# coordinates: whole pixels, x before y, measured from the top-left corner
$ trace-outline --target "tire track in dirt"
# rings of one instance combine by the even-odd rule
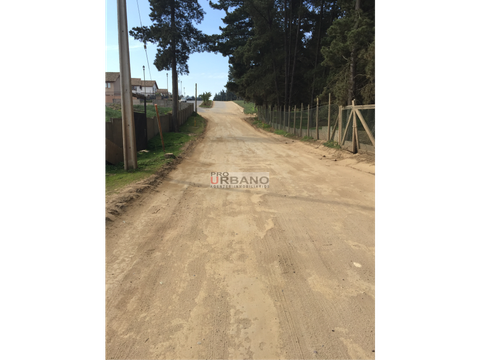
[[[240,358],[317,359],[374,358],[374,322],[374,177],[331,161],[319,160],[321,152],[296,142],[286,144],[274,136],[260,133],[240,119],[236,106],[216,101],[215,108],[201,111],[209,122],[209,128],[202,142],[163,180],[145,192],[106,226],[106,342],[107,358],[169,359],[174,358],[236,359]],[[268,171],[271,179],[270,189],[210,189],[208,185],[210,171]]]

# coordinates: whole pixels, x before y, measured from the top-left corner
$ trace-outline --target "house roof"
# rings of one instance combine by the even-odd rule
[[[154,84],[157,88],[158,90],[158,85],[157,85],[155,80],[150,80],[144,81],[139,78],[132,78],[131,81],[131,85],[133,86],[152,87],[153,87]]]
[[[168,92],[167,89],[157,89],[157,92],[160,93],[165,93],[166,94]]]
[[[139,78],[132,78],[131,81],[131,85],[134,86],[143,86],[143,81]]]
[[[131,84],[132,86],[153,87],[154,84],[158,90],[158,85],[157,85],[155,80],[150,80],[144,81],[140,79],[142,78],[131,78]],[[120,73],[118,72],[106,72],[106,82],[114,82],[120,77]]]
[[[146,81],[142,81],[142,86],[151,87],[153,87],[155,85],[158,90],[158,85],[157,85],[155,80],[148,80]]]
[[[120,74],[119,72],[106,72],[105,74],[106,78],[105,82],[114,82],[119,78]]]

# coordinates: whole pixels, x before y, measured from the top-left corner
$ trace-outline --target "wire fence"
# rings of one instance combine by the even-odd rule
[[[369,152],[374,152],[375,126],[375,105],[347,106],[345,107],[334,104],[309,107],[311,106],[289,107],[261,107],[257,108],[257,113],[259,120],[271,126],[276,130],[280,130],[302,138],[310,139],[331,141],[342,147],[347,148],[352,147],[352,140],[355,124],[358,138],[356,142],[357,148]]]
[[[264,107],[258,109],[258,115],[260,120],[269,124],[276,129],[285,131],[301,137],[311,137],[317,140],[317,125],[318,127],[318,139],[327,140],[328,132],[329,116],[330,118],[330,128],[332,128],[334,122],[338,117],[338,113],[339,109],[338,105],[333,104],[331,105],[324,105],[316,107],[303,106],[290,108],[270,108]]]

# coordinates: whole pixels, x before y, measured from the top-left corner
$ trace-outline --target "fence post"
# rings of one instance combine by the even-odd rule
[[[343,106],[339,106],[339,112],[338,117],[339,115],[338,122],[338,143],[339,145],[341,141],[342,125],[342,120]]]
[[[319,99],[317,96],[316,107],[317,105],[316,110],[316,140],[319,140],[319,126],[318,122],[319,118],[318,120],[319,104]]]
[[[294,111],[294,118],[293,131],[293,135],[296,135],[296,106],[295,104]]]
[[[276,109],[276,119],[277,127],[280,122],[279,106],[277,104]]]
[[[355,109],[355,100],[352,100],[352,110],[353,114],[352,131],[352,153],[356,154],[358,152],[357,143],[357,136],[358,138],[357,129],[357,121]]]
[[[163,137],[161,125],[161,122],[158,111],[157,104],[155,104],[155,108],[157,117],[157,121],[162,144],[163,152],[165,152],[165,147]]]
[[[310,135],[310,131],[309,133],[310,127],[310,104],[308,105],[307,116],[307,137],[311,136]]]
[[[290,121],[291,111],[291,107],[289,104],[288,113],[288,119],[287,128],[290,129]]]
[[[330,130],[331,132],[330,125],[331,125],[330,121],[330,117],[331,111],[330,113],[331,99],[331,95],[329,92],[329,97],[328,114],[328,134],[327,138],[330,139]]]
[[[274,105],[273,112],[273,123],[276,124],[277,107],[277,105]]]
[[[302,129],[303,125],[303,103],[301,103],[300,121],[300,137],[302,137],[303,133],[303,127]]]

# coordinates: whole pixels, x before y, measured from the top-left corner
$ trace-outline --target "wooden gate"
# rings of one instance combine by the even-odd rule
[[[351,147],[349,146],[352,152],[357,153],[359,148],[361,148],[361,143],[366,144],[366,142],[370,141],[374,149],[375,145],[375,121],[368,123],[365,119],[360,110],[375,110],[375,104],[367,105],[355,105],[353,101],[351,106],[339,106],[339,112],[338,119],[336,120],[330,140],[334,140],[334,134],[338,135],[338,143],[340,146],[344,146],[346,139],[351,140]],[[363,129],[361,134],[366,134],[366,139],[369,139],[361,142],[359,139],[359,124]],[[345,110],[348,115],[345,126],[343,124],[343,114]],[[335,131],[337,126],[338,123],[338,131]],[[359,119],[360,123],[357,123]]]

